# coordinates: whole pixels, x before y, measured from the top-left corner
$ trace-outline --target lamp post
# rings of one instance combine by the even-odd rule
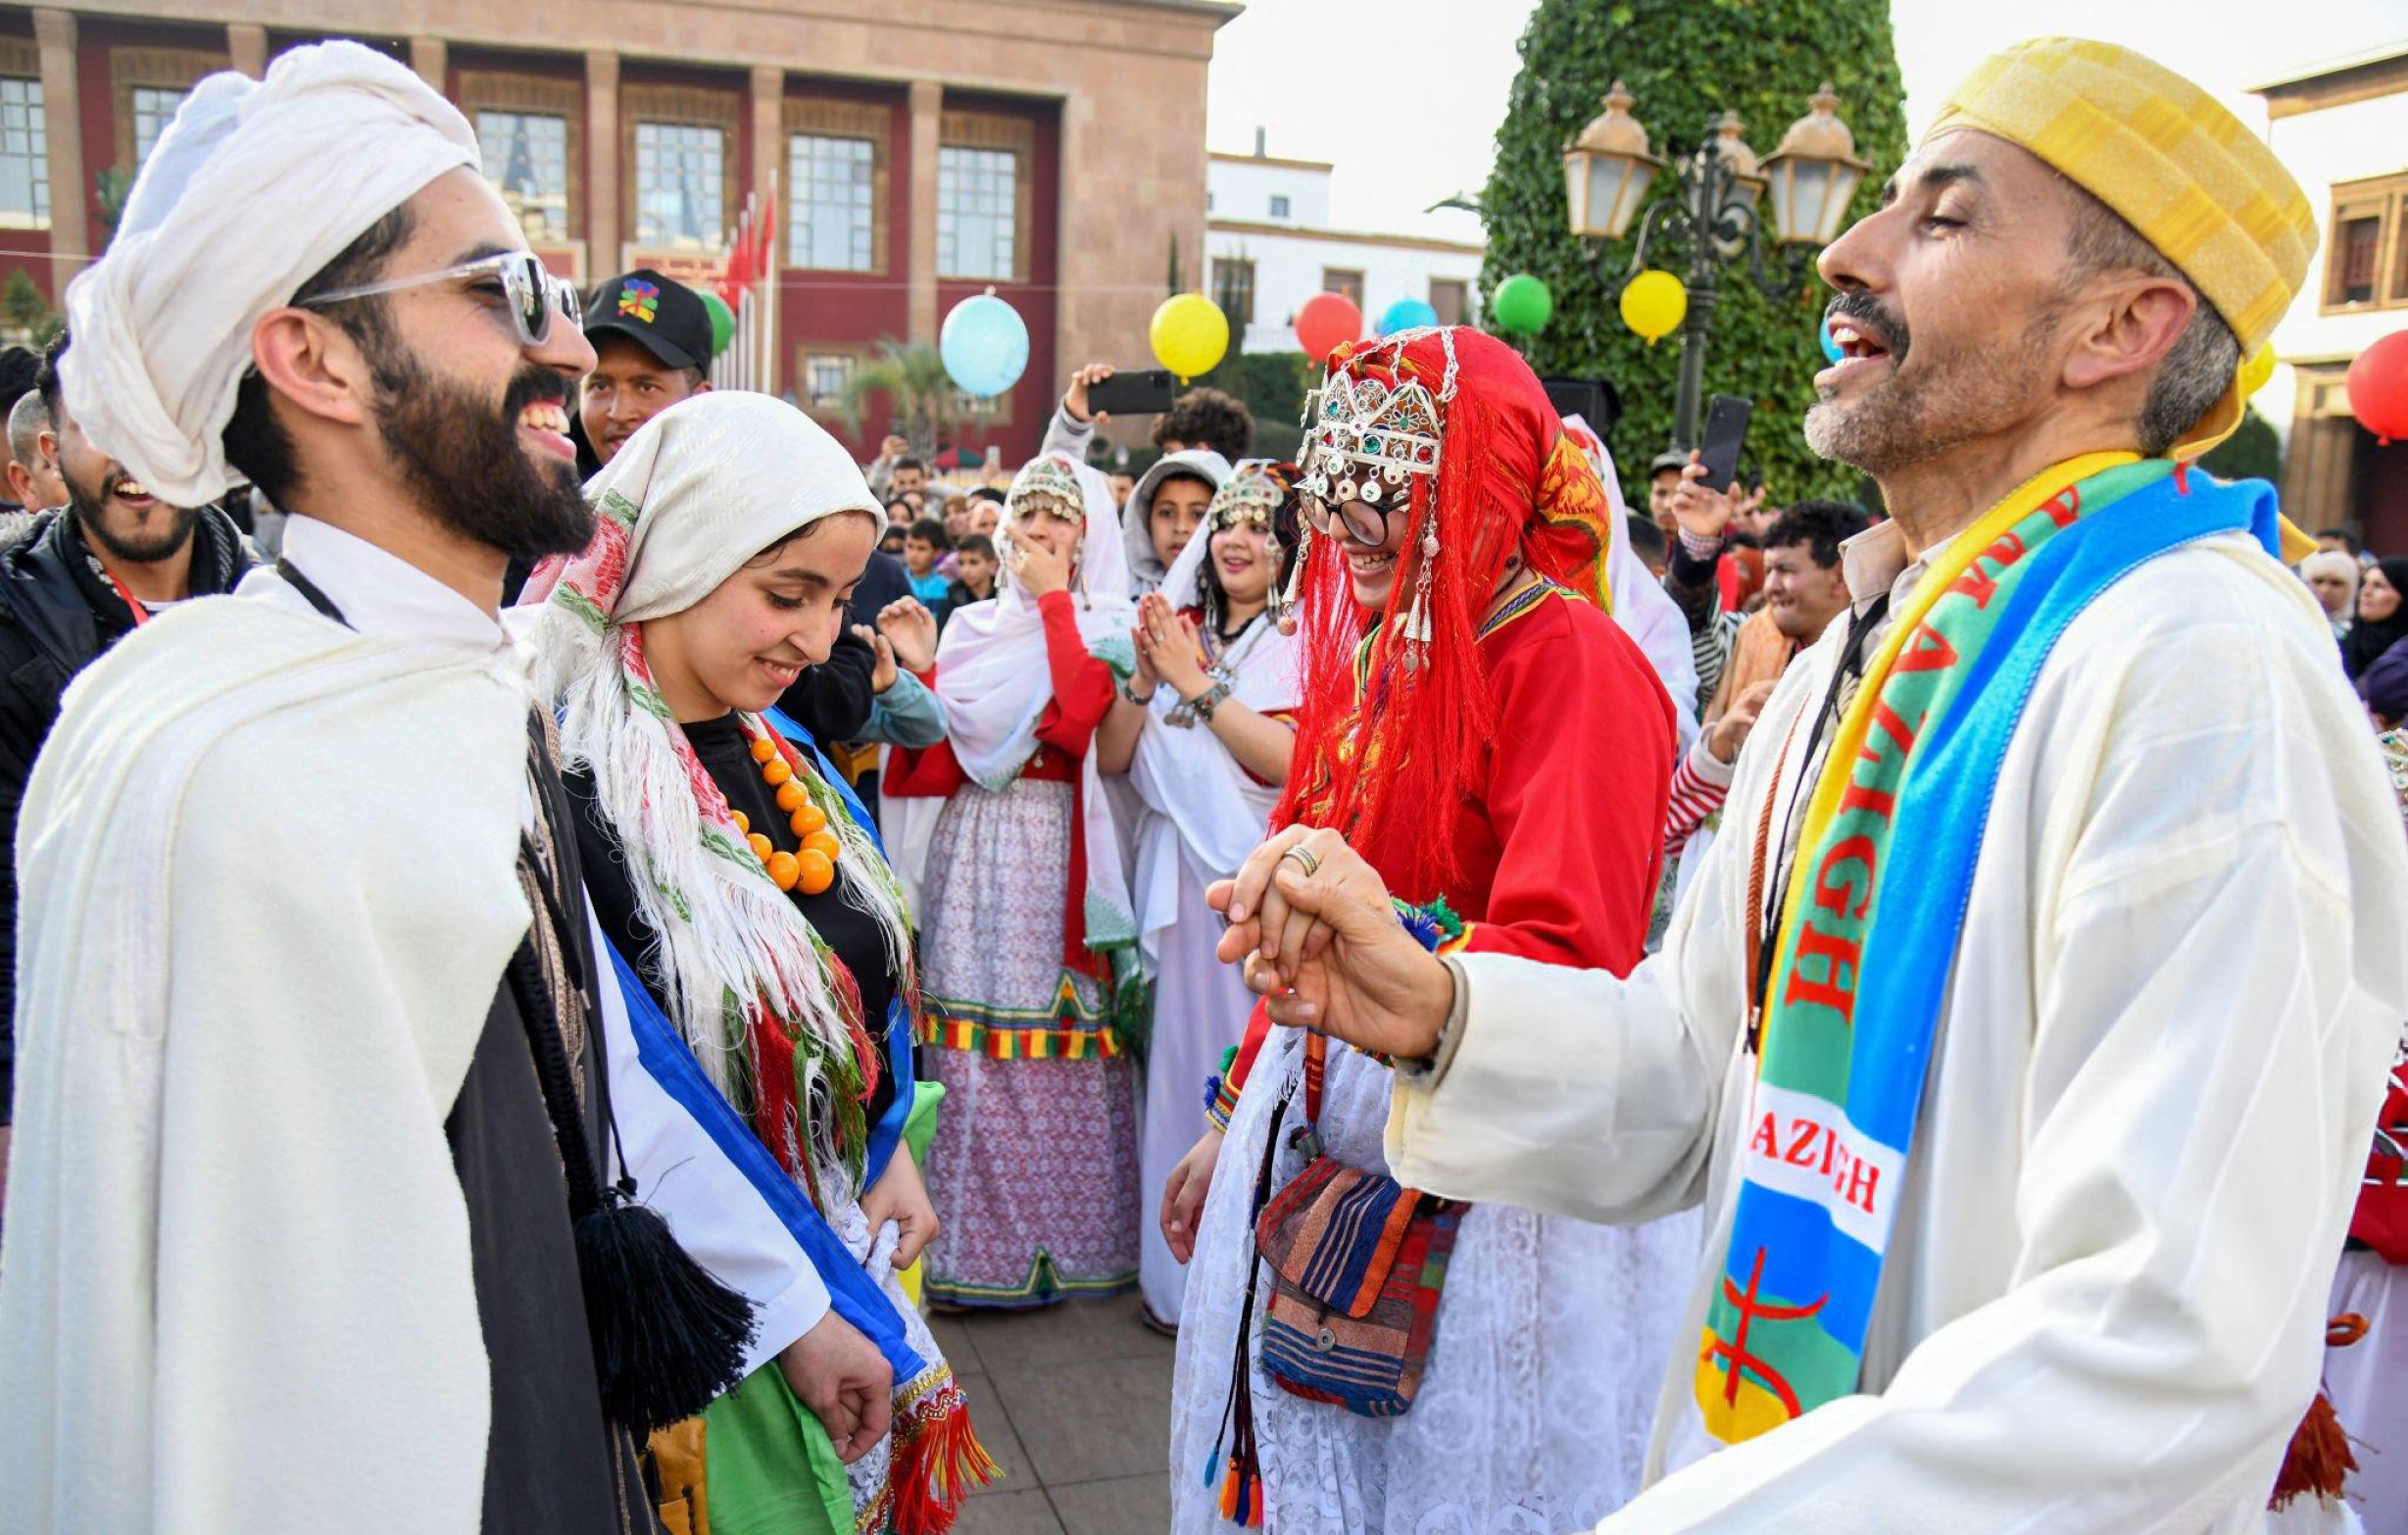
[[[1648,188],[1668,162],[1651,154],[1646,128],[1629,113],[1636,101],[1618,79],[1605,97],[1605,109],[1564,152],[1570,230],[1587,246],[1601,286],[1611,287],[1609,247],[1622,240],[1638,218],[1637,237],[1624,283],[1646,269],[1650,246],[1669,241],[1687,251],[1687,301],[1672,444],[1679,449],[1695,447],[1707,337],[1725,268],[1745,261],[1749,278],[1771,296],[1794,287],[1808,254],[1836,239],[1849,204],[1870,164],[1855,157],[1852,133],[1837,115],[1839,99],[1828,82],[1811,99],[1809,113],[1790,126],[1776,151],[1761,163],[1741,138],[1741,120],[1727,110],[1708,123],[1697,146],[1669,163],[1680,194],[1657,202],[1638,216]],[[1764,245],[1766,208],[1781,254],[1768,275]]]

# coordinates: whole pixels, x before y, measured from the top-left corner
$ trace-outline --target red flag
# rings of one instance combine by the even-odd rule
[[[755,227],[748,218],[740,229],[727,261],[724,273],[717,287],[719,295],[733,308],[758,279],[760,272]]]

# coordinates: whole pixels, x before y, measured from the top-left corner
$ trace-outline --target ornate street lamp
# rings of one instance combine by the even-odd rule
[[[1569,212],[1573,232],[1583,238],[1619,240],[1627,230],[1663,160],[1650,154],[1646,129],[1628,113],[1635,100],[1618,79],[1605,97],[1605,112],[1592,122],[1564,155]]]
[[[1836,115],[1839,99],[1827,81],[1811,100],[1811,112],[1792,124],[1762,170],[1773,190],[1772,218],[1780,241],[1821,247],[1837,238],[1856,189],[1871,166],[1855,156],[1852,132]]]
[[[1624,284],[1646,268],[1650,246],[1667,240],[1687,251],[1688,309],[1682,327],[1682,356],[1675,412],[1674,448],[1687,449],[1696,444],[1706,339],[1725,265],[1745,259],[1748,274],[1761,290],[1776,296],[1795,288],[1811,251],[1833,240],[1869,165],[1855,157],[1852,135],[1836,114],[1838,99],[1827,82],[1762,166],[1741,137],[1742,123],[1727,110],[1707,123],[1696,149],[1676,155],[1672,165],[1680,195],[1651,204],[1640,220]],[[1663,161],[1649,154],[1646,130],[1629,112],[1636,99],[1616,80],[1599,115],[1564,153],[1570,228],[1588,246],[1601,287],[1613,289],[1609,245],[1622,239]],[[1758,208],[1768,200],[1778,267],[1766,271],[1764,215]]]

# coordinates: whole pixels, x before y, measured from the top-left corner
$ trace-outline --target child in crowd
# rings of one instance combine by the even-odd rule
[[[890,523],[882,532],[878,546],[881,552],[901,558],[905,556],[907,541],[907,529],[903,524]]]
[[[998,564],[997,553],[993,540],[985,534],[972,533],[964,536],[954,550],[958,575],[946,591],[946,614],[994,597]]]
[[[911,578],[912,595],[924,603],[941,603],[947,595],[947,580],[937,569],[938,562],[950,551],[951,543],[943,522],[936,518],[922,518],[909,525],[906,534],[904,558]]]
[[[908,529],[918,518],[918,510],[914,501],[906,497],[898,496],[887,502],[885,515],[889,526]]]

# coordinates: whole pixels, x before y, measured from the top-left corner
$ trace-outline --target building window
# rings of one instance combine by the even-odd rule
[[[939,275],[955,278],[1008,280],[1014,277],[1019,161],[1013,151],[945,146],[939,149],[938,185],[937,257]]]
[[[724,173],[725,134],[720,128],[699,124],[638,121],[635,127],[636,244],[644,247],[716,251],[725,244]]]
[[[1269,197],[1269,217],[1275,220],[1285,220],[1291,218],[1291,202],[1290,197],[1279,195]]]
[[[1242,336],[1253,317],[1254,264],[1250,261],[1218,259],[1213,262],[1213,279],[1214,301],[1223,312],[1233,328]]]
[[[815,411],[832,411],[839,408],[855,372],[857,357],[842,353],[806,353],[798,384],[805,408]]]
[[[146,160],[187,95],[187,90],[138,85],[131,92],[133,145],[136,169]]]
[[[1360,308],[1364,286],[1364,272],[1359,270],[1325,269],[1322,274],[1321,290],[1342,294]]]
[[[50,220],[46,155],[46,133],[41,83],[38,79],[0,77],[0,224],[18,227],[48,227]]]
[[[2338,184],[2333,190],[2323,301],[2325,311],[2408,308],[2408,173]]]
[[[799,134],[790,138],[791,221],[788,241],[789,265],[823,270],[865,272],[873,271],[875,146],[871,140]]]
[[[954,393],[954,413],[957,421],[965,425],[989,426],[1009,423],[1010,390],[992,397],[977,397],[957,389]]]
[[[1429,285],[1429,304],[1436,311],[1439,324],[1451,326],[1466,323],[1468,308],[1468,285],[1464,280],[1433,278]]]
[[[475,114],[483,172],[519,221],[529,243],[558,243],[572,239],[568,198],[569,176],[568,121],[563,116],[484,109]]]

